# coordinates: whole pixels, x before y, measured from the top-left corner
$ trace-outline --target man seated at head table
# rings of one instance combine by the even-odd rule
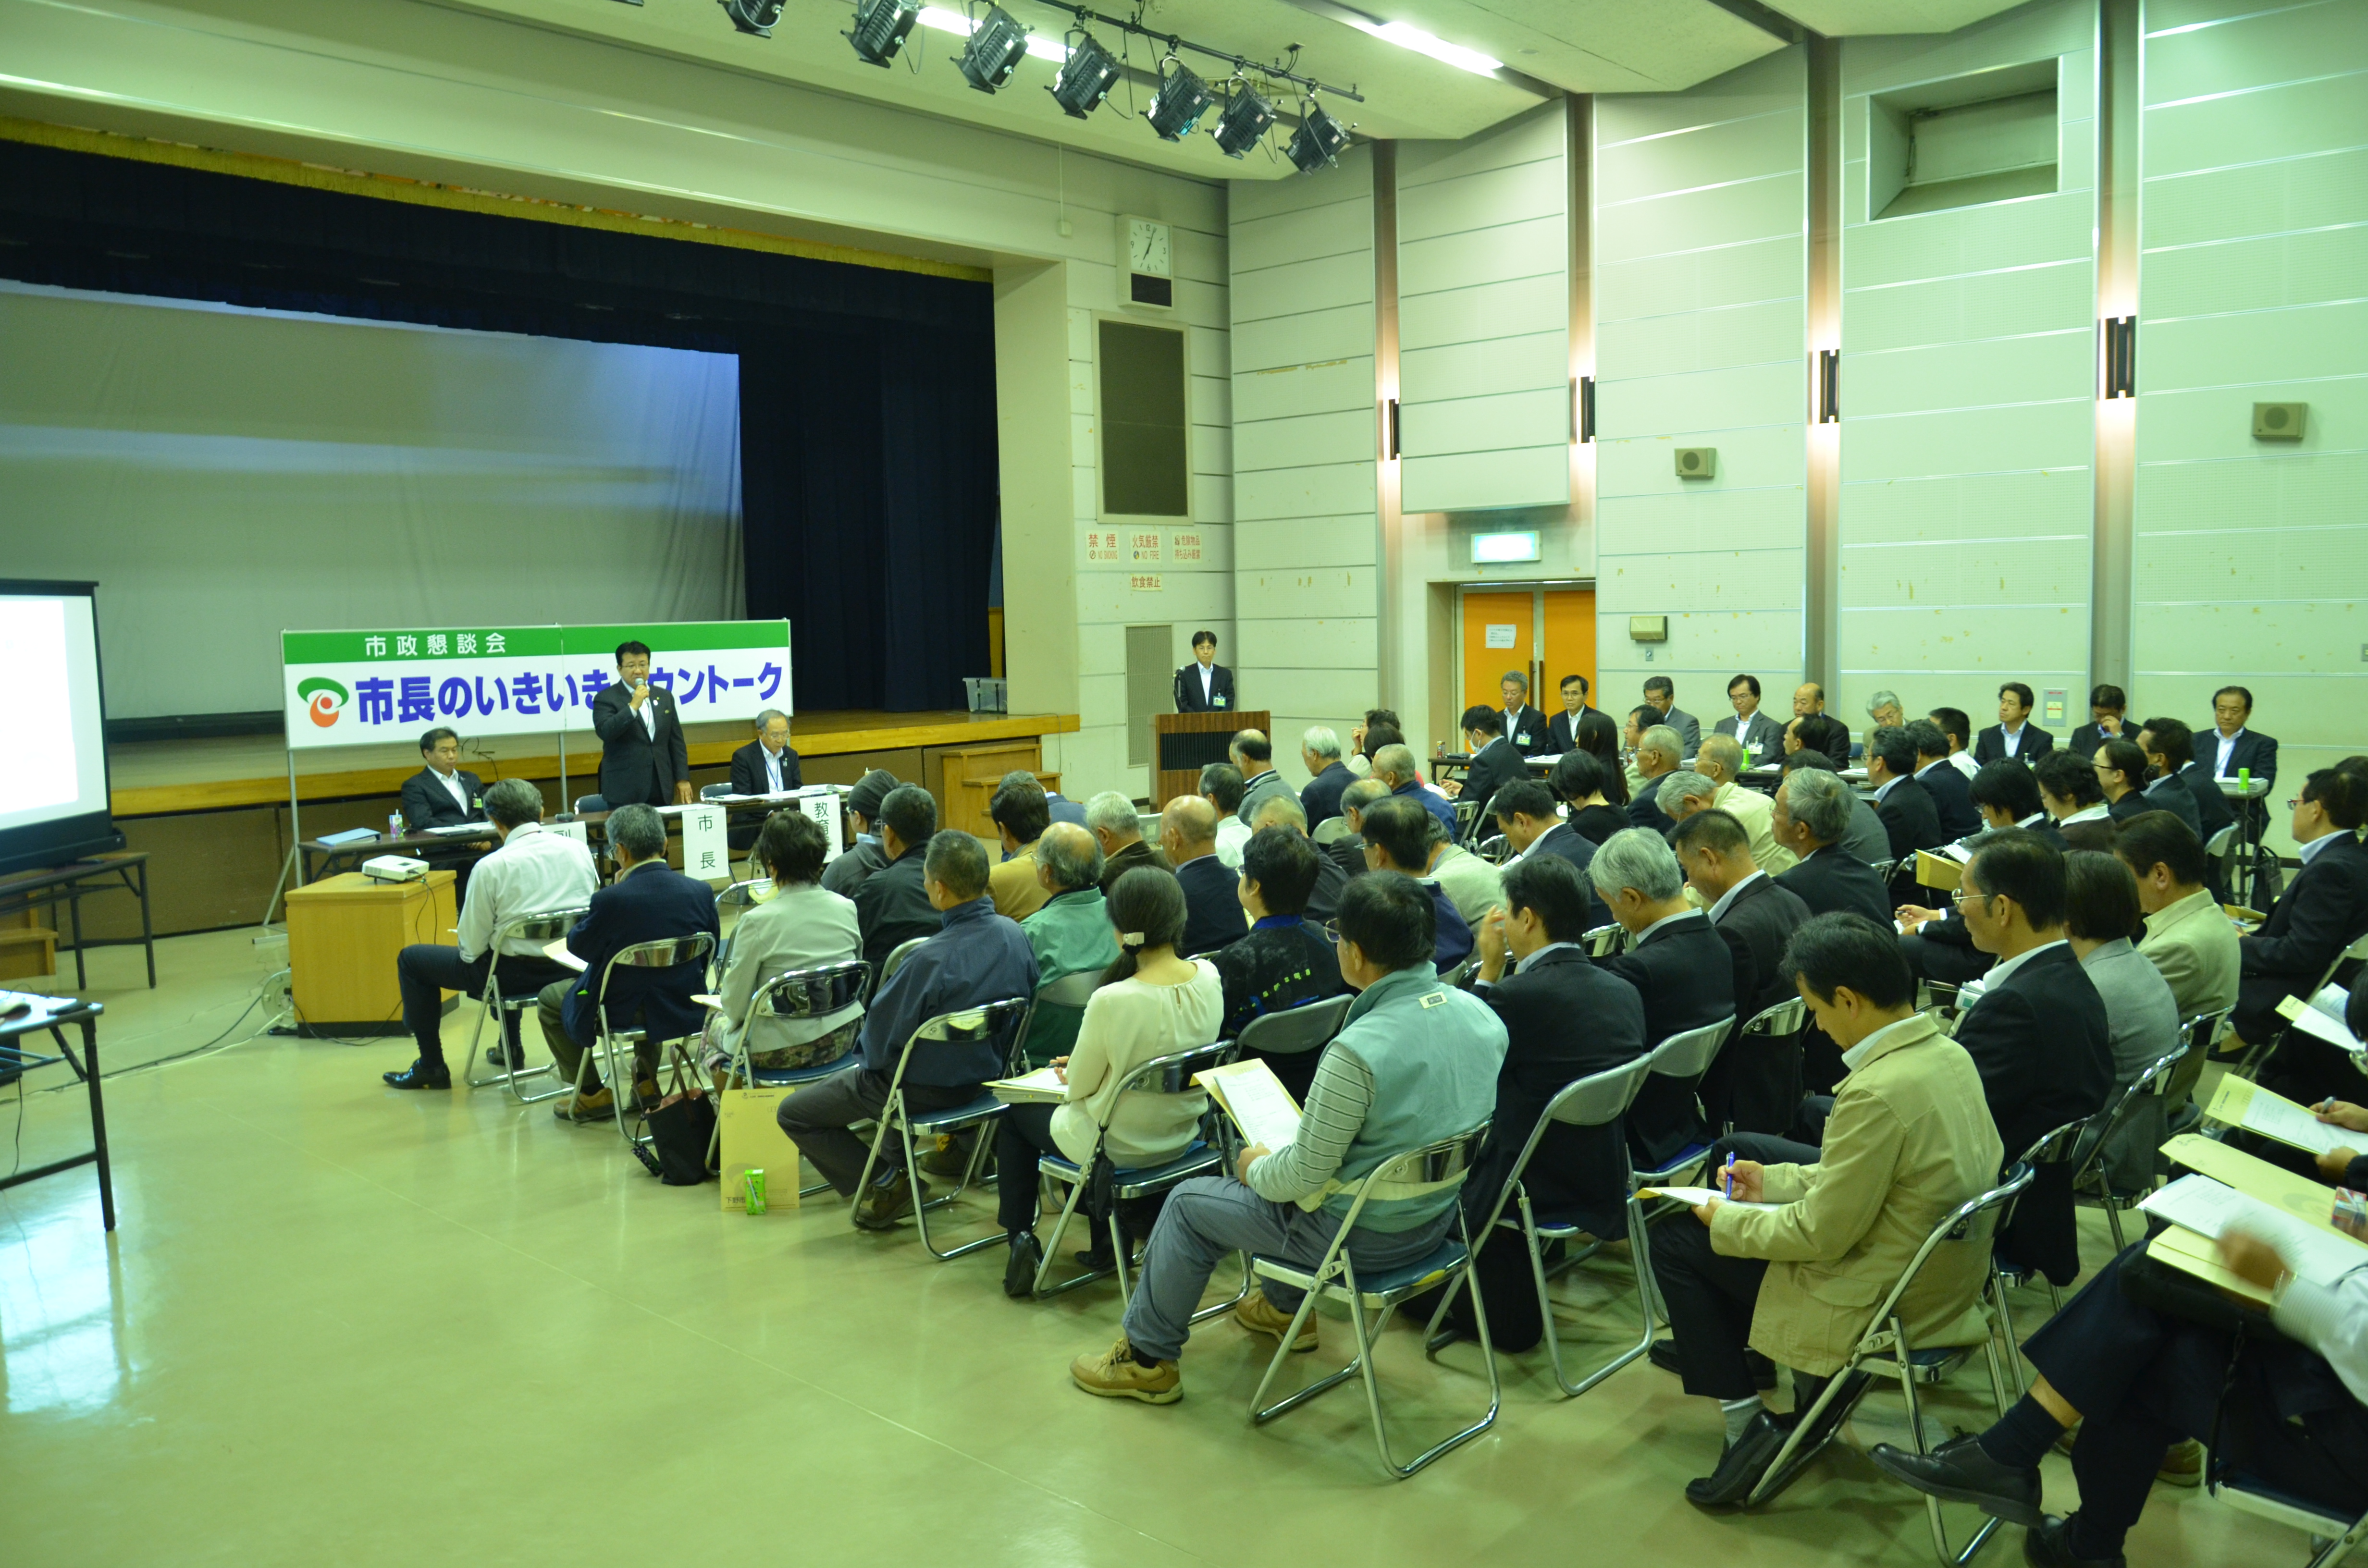
[[[1121,956],[1099,881],[1105,865],[1099,846],[1087,829],[1067,824],[1051,824],[1040,835],[1031,864],[1047,901],[1019,923],[1037,963],[1040,990],[1073,973],[1103,971]],[[1023,1047],[1030,1070],[1039,1069],[1053,1058],[1069,1054],[1082,1014],[1068,1007],[1040,1006],[1031,1017]]]
[[[938,825],[935,798],[916,785],[905,784],[893,789],[882,801],[879,824],[885,867],[863,881],[853,896],[863,941],[863,956],[872,968],[874,994],[878,991],[887,958],[903,943],[936,935],[942,923],[939,908],[926,892],[925,854]]]
[[[1701,739],[1701,726],[1696,717],[1675,708],[1673,681],[1666,676],[1651,676],[1643,682],[1643,697],[1654,714],[1644,726],[1666,725],[1677,733],[1682,756],[1690,757],[1697,751]]]
[[[2054,735],[2029,721],[2037,702],[2032,687],[2023,682],[2008,682],[1998,688],[1998,723],[1983,730],[1975,741],[1975,756],[1977,765],[2008,758],[2031,765],[2055,748]]]
[[[1727,693],[1734,713],[1718,721],[1714,732],[1736,739],[1746,756],[1745,767],[1770,763],[1782,755],[1782,726],[1770,715],[1760,710],[1761,687],[1757,676],[1746,674],[1735,676],[1728,684]]]
[[[2088,760],[2100,744],[2112,739],[2131,738],[2126,719],[2127,697],[2123,688],[2110,684],[2100,684],[2093,687],[2089,699],[2091,721],[2073,730],[2062,748],[2081,760]]]
[[[825,867],[821,885],[827,891],[850,899],[865,880],[887,865],[877,821],[887,794],[898,786],[898,780],[885,769],[872,769],[863,774],[844,801],[848,824],[854,831],[853,841]]]
[[[1870,722],[1870,731],[1888,727],[1905,727],[1905,707],[1896,694],[1887,689],[1882,689],[1872,694],[1866,706]]]
[[[738,748],[731,757],[731,792],[743,795],[779,794],[803,787],[798,753],[790,745],[791,723],[788,715],[769,707],[759,713],[754,722],[756,739]]]
[[[1315,851],[1316,880],[1305,901],[1306,915],[1319,924],[1335,916],[1340,893],[1345,890],[1349,876],[1335,859],[1317,849],[1310,841],[1310,849]],[[1270,827],[1280,827],[1304,839],[1307,835],[1305,815],[1298,801],[1285,795],[1263,801],[1252,823],[1253,835]]]
[[[1091,832],[1105,858],[1100,887],[1106,898],[1119,878],[1138,866],[1151,866],[1163,870],[1171,869],[1163,853],[1142,837],[1141,818],[1132,800],[1116,790],[1098,792],[1085,803],[1085,825]]]
[[[613,1089],[604,1085],[589,1052],[599,1036],[603,1016],[613,1030],[639,1028],[643,1037],[633,1047],[636,1093],[642,1105],[655,1104],[656,1066],[664,1041],[701,1033],[706,1011],[693,999],[706,985],[704,959],[663,968],[620,966],[609,974],[609,961],[625,949],[645,943],[721,934],[712,890],[707,883],[673,869],[666,862],[666,833],[663,818],[651,806],[636,803],[613,810],[606,824],[610,851],[620,869],[614,881],[590,896],[589,907],[566,937],[567,950],[586,964],[583,972],[545,985],[538,997],[539,1018],[560,1077],[577,1091],[553,1108],[558,1119],[581,1123],[617,1116]]]
[[[1168,1404],[1182,1397],[1178,1358],[1217,1262],[1238,1250],[1312,1267],[1323,1258],[1355,1200],[1340,1187],[1361,1181],[1396,1155],[1475,1129],[1488,1117],[1506,1046],[1506,1028],[1490,1009],[1466,993],[1443,987],[1433,966],[1435,896],[1410,879],[1383,870],[1357,880],[1343,897],[1336,960],[1346,985],[1360,992],[1339,1034],[1324,1051],[1293,1142],[1277,1151],[1256,1143],[1242,1151],[1229,1176],[1193,1177],[1172,1190],[1153,1232],[1121,1335],[1106,1352],[1078,1356],[1069,1369],[1076,1387],[1096,1395]],[[1445,1189],[1368,1199],[1344,1251],[1367,1274],[1415,1263],[1434,1252],[1456,1225],[1457,1190]],[[1299,1292],[1269,1281],[1235,1307],[1241,1326],[1305,1352],[1316,1348],[1319,1325]]]
[[[1223,1037],[1234,1038],[1257,1018],[1338,994],[1343,988],[1331,944],[1307,913],[1307,902],[1326,860],[1304,836],[1282,825],[1262,827],[1250,840],[1236,883],[1236,897],[1251,926],[1246,935],[1209,955],[1224,987]],[[1296,1100],[1304,1100],[1321,1051],[1309,1051],[1266,1057],[1270,1069]]]
[[[460,742],[455,731],[441,726],[426,731],[419,744],[424,767],[404,782],[401,792],[402,811],[405,830],[416,835],[433,827],[461,824],[484,820],[486,810],[484,787],[476,774],[459,767]]]
[[[1214,815],[1214,850],[1221,862],[1229,869],[1238,869],[1242,846],[1250,835],[1249,825],[1238,813],[1245,796],[1245,785],[1240,769],[1230,762],[1205,765],[1201,771],[1199,784],[1200,796],[1212,806]]]
[[[1474,946],[1470,927],[1440,884],[1426,878],[1432,843],[1429,817],[1413,801],[1396,798],[1375,801],[1360,814],[1360,833],[1368,871],[1395,871],[1415,880],[1435,900],[1433,963],[1440,973],[1451,971],[1469,956]]]
[[[1588,868],[1596,896],[1630,937],[1629,949],[1596,960],[1601,968],[1633,985],[1643,999],[1645,1049],[1656,1049],[1671,1036],[1735,1017],[1734,965],[1727,946],[1702,913],[1686,904],[1683,871],[1667,838],[1647,829],[1631,829],[1615,835],[1599,849]],[[1709,1141],[1696,1096],[1701,1074],[1687,1077],[1656,1073],[1646,1081],[1624,1119],[1627,1140],[1638,1169],[1658,1168],[1688,1147]]]
[[[1015,921],[1022,920],[1042,907],[1048,896],[1036,874],[1035,849],[1051,818],[1046,792],[1032,773],[1023,769],[1005,773],[989,801],[988,813],[999,838],[1003,858],[990,871],[989,892],[998,914]]]
[[[503,779],[487,790],[484,803],[502,845],[478,862],[459,918],[456,947],[419,944],[403,947],[396,960],[404,1018],[417,1045],[418,1055],[409,1069],[382,1074],[385,1082],[399,1089],[450,1088],[452,1080],[441,1047],[442,992],[448,988],[481,997],[495,960],[493,936],[501,926],[522,915],[572,910],[589,903],[598,877],[586,848],[573,837],[546,831],[541,824],[543,803],[539,789],[523,779]],[[513,994],[573,977],[571,971],[547,959],[544,941],[517,938],[503,949],[497,960],[505,993]],[[490,1058],[516,1068],[523,1064],[518,1014],[506,1013]]]
[[[1672,1343],[1653,1358],[1683,1377],[1686,1392],[1720,1403],[1726,1438],[1715,1469],[1687,1485],[1688,1501],[1706,1509],[1741,1505],[1762,1480],[1792,1430],[1850,1357],[1874,1303],[1896,1284],[1941,1217],[1995,1184],[2004,1154],[1971,1062],[1916,1006],[1916,986],[1887,928],[1852,915],[1816,915],[1790,938],[1784,967],[1822,1030],[1843,1048],[1848,1068],[1825,1124],[1823,1145],[1805,1159],[1774,1164],[1731,1157],[1712,1176],[1735,1201],[1713,1196],[1693,1210],[1698,1223],[1678,1221],[1653,1228],[1652,1261],[1672,1328]],[[1978,1306],[1989,1267],[1987,1231],[1940,1245],[1899,1303],[1899,1318],[1917,1347],[1978,1344],[1989,1331]],[[1780,1415],[1762,1401],[1781,1364],[1793,1369],[1793,1415]],[[1867,1375],[1856,1372],[1819,1417],[1826,1431],[1844,1420]]]
[[[1204,955],[1240,937],[1247,928],[1235,893],[1236,877],[1217,855],[1216,841],[1220,819],[1215,806],[1204,796],[1176,796],[1163,808],[1160,830],[1163,852],[1187,895],[1188,919],[1182,941],[1185,957]]]
[[[981,841],[966,832],[947,829],[919,845],[926,894],[940,916],[940,929],[916,947],[874,994],[864,1018],[854,1063],[781,1099],[776,1117],[781,1131],[841,1197],[856,1197],[854,1222],[866,1230],[886,1230],[929,1196],[915,1192],[900,1149],[887,1147],[867,1189],[857,1194],[872,1141],[851,1129],[882,1115],[894,1083],[909,1110],[922,1113],[956,1108],[980,1097],[983,1083],[1003,1076],[1011,1042],[1008,1037],[928,1039],[915,1042],[900,1085],[895,1076],[916,1029],[934,1018],[1001,1001],[1030,998],[1038,987],[1037,961],[1019,926],[995,913],[988,892],[988,861]]]

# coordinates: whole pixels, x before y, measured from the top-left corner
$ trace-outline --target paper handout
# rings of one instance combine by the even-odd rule
[[[2268,1203],[2205,1176],[2190,1175],[2156,1192],[2141,1203],[2140,1208],[2199,1235],[2216,1241],[2228,1229],[2239,1230],[2272,1244],[2294,1274],[2327,1287],[2356,1269],[2368,1266],[2368,1247],[2331,1230],[2310,1224]]]
[[[2340,1148],[2368,1149],[2368,1135],[2318,1121],[2307,1108],[2231,1074],[2223,1077],[2203,1114],[2207,1119],[2249,1131],[2317,1155]]]
[[[1048,1066],[1016,1077],[988,1082],[985,1086],[996,1098],[1008,1104],[1064,1104],[1067,1097],[1065,1082],[1057,1069]]]
[[[1235,1123],[1249,1142],[1278,1151],[1294,1142],[1301,1117],[1300,1108],[1280,1083],[1264,1060],[1254,1058],[1195,1074],[1194,1082],[1210,1093]]]

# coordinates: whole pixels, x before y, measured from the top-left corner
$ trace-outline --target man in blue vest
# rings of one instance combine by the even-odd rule
[[[1508,1036],[1491,1008],[1463,992],[1442,987],[1430,960],[1434,942],[1432,898],[1413,878],[1378,870],[1349,883],[1337,916],[1338,960],[1345,983],[1361,993],[1317,1069],[1295,1138],[1279,1151],[1255,1144],[1243,1151],[1231,1176],[1197,1177],[1176,1187],[1156,1224],[1121,1335],[1109,1351],[1075,1359],[1072,1379],[1087,1392],[1165,1405],[1182,1396],[1178,1360],[1208,1280],[1218,1261],[1238,1249],[1313,1267],[1323,1259],[1353,1201],[1349,1187],[1403,1153],[1474,1129],[1490,1116]],[[1346,1250],[1361,1273],[1412,1264],[1435,1250],[1455,1223],[1456,1190],[1452,1187],[1368,1201]],[[1300,1294],[1270,1281],[1235,1308],[1242,1326],[1279,1339],[1292,1334]],[[1312,1313],[1292,1337],[1294,1350],[1315,1349],[1318,1330]]]

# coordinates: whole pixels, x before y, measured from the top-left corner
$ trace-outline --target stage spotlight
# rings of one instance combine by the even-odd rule
[[[784,8],[784,0],[719,0],[735,28],[742,32],[769,39],[773,26],[778,23]]]
[[[1079,31],[1049,91],[1067,115],[1083,120],[1105,100],[1110,90],[1119,80],[1122,71],[1119,60],[1090,36]]]
[[[1305,102],[1303,122],[1289,140],[1284,154],[1302,175],[1311,174],[1336,165],[1338,154],[1349,145],[1349,133],[1312,98]]]
[[[908,0],[858,0],[851,29],[843,33],[863,62],[885,68],[899,52],[918,17],[918,7]]]
[[[1028,29],[998,6],[990,5],[985,19],[978,23],[955,63],[971,86],[990,95],[1008,84],[1020,61],[1029,53]]]
[[[1236,160],[1257,144],[1277,118],[1272,105],[1252,89],[1248,83],[1237,79],[1212,135],[1222,152]]]
[[[1164,141],[1175,142],[1190,133],[1214,99],[1206,83],[1170,54],[1163,62],[1162,81],[1150,106],[1144,112],[1153,130]]]

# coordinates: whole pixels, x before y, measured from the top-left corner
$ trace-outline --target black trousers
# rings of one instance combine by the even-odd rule
[[[999,1222],[1008,1233],[1033,1229],[1039,1216],[1041,1182],[1038,1177],[1039,1155],[1061,1153],[1052,1135],[1051,1125],[1056,1107],[1044,1104],[1018,1104],[1010,1107],[996,1126],[997,1211]]]
[[[475,998],[483,995],[492,954],[482,954],[474,960],[463,961],[455,947],[415,943],[401,949],[398,956],[398,979],[404,1024],[414,1035],[421,1060],[431,1066],[444,1064],[440,1036],[443,990],[457,990]],[[518,995],[570,975],[570,971],[545,960],[507,954],[499,964],[504,992]],[[506,1042],[513,1052],[519,1049],[518,1017],[504,1014]]]
[[[1987,972],[1996,961],[1994,956],[1973,948],[1930,940],[1915,934],[1899,937],[1900,950],[1918,980],[1958,986]]]
[[[2190,1437],[2212,1446],[2215,1463],[2263,1479],[2283,1492],[2355,1515],[2368,1510],[2368,1415],[2316,1353],[2278,1336],[2267,1318],[2143,1257],[2143,1243],[2115,1257],[2024,1346],[2029,1359],[2084,1419],[2071,1456],[2081,1499],[2070,1546],[2084,1559],[2115,1555],[2142,1510],[2167,1449]]]
[[[1691,1215],[1674,1215],[1650,1230],[1651,1260],[1671,1326],[1686,1393],[1729,1402],[1755,1396],[1757,1388],[1745,1354],[1759,1292],[1769,1265],[1766,1260],[1719,1256],[1713,1249],[1709,1229]]]
[[[782,1097],[776,1116],[779,1126],[841,1196],[853,1196],[872,1142],[848,1130],[855,1121],[876,1119],[887,1105],[892,1074],[858,1064]],[[979,1097],[979,1085],[939,1086],[907,1083],[902,1090],[907,1108],[918,1112],[950,1110]],[[884,1171],[874,1171],[874,1180],[905,1168],[901,1150],[883,1151]]]
[[[2330,1097],[2354,1104],[2368,1102],[2368,1080],[2352,1062],[2349,1054],[2298,1029],[2288,1029],[2258,1075],[2260,1085],[2307,1107]]]

